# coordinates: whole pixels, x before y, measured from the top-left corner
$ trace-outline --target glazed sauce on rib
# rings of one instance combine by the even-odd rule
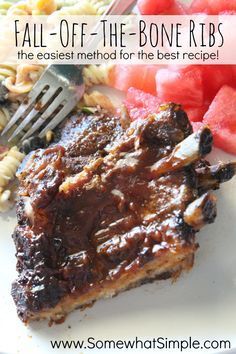
[[[194,231],[183,222],[183,213],[189,203],[196,198],[196,190],[194,182],[194,171],[191,166],[172,173],[171,170],[157,178],[150,177],[150,166],[168,155],[178,143],[188,136],[192,131],[185,114],[173,105],[158,115],[151,116],[145,121],[133,122],[125,132],[118,119],[105,114],[75,117],[63,128],[60,140],[52,147],[34,152],[25,164],[19,175],[21,185],[20,192],[21,196],[18,206],[18,225],[14,235],[17,251],[19,277],[13,286],[13,295],[18,307],[18,313],[25,320],[32,313],[55,306],[65,295],[86,293],[91,287],[101,286],[102,282],[111,281],[140,268],[146,263],[168,251],[175,252],[184,247],[194,247]]]

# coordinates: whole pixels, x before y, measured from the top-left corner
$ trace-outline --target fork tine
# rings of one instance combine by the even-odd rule
[[[42,138],[44,137],[47,131],[52,130],[64,120],[67,115],[71,112],[74,107],[76,100],[73,101],[75,102],[70,101],[61,109],[49,123],[44,129],[40,132],[39,137]]]
[[[55,100],[42,114],[36,121],[26,134],[21,138],[21,141],[28,138],[29,137],[35,133],[45,122],[57,109],[58,107],[62,106],[66,102],[64,96],[62,101],[61,96],[60,94]]]
[[[2,136],[8,132],[16,123],[21,116],[22,118],[22,116],[26,110],[25,107],[24,103],[22,103],[8,123],[1,133],[1,137]]]
[[[13,140],[20,132],[24,130],[24,129],[31,121],[33,119],[37,117],[37,115],[40,115],[40,111],[41,110],[42,111],[45,106],[54,98],[56,98],[56,94],[58,90],[59,89],[53,88],[55,87],[50,87],[49,89],[39,102],[40,102],[40,106],[42,107],[39,111],[38,109],[33,108],[24,119],[20,125],[17,128],[12,135],[8,140],[9,142]]]
[[[29,94],[28,96],[19,107],[7,125],[4,129],[1,134],[2,135],[6,134],[16,123],[19,119],[29,112],[29,110],[36,100],[40,95],[45,87],[48,86],[44,83],[40,82],[38,83],[37,83]]]
[[[33,135],[43,124],[45,122],[41,117],[36,120],[36,121],[28,131],[21,139],[21,141],[22,141]]]
[[[11,136],[9,137],[8,141],[11,142],[20,132],[24,130],[24,129],[30,122],[33,118],[35,116],[39,113],[38,111],[33,108],[22,122],[15,130]]]

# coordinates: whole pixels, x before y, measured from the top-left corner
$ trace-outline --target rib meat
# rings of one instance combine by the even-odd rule
[[[14,239],[17,251],[17,269],[19,273],[17,280],[13,283],[12,294],[16,304],[19,317],[25,322],[35,319],[47,318],[57,322],[73,309],[89,304],[102,297],[113,296],[119,292],[152,280],[178,276],[182,270],[191,268],[195,251],[198,247],[194,235],[204,224],[213,222],[216,215],[216,199],[209,190],[218,188],[220,182],[230,179],[235,174],[235,164],[230,164],[213,168],[203,159],[212,149],[212,136],[210,130],[206,127],[196,133],[192,133],[192,129],[187,117],[178,105],[170,104],[161,107],[160,113],[151,115],[145,120],[138,120],[132,123],[115,118],[104,112],[93,116],[82,114],[71,119],[62,130],[61,136],[58,142],[49,148],[33,152],[24,162],[18,174],[20,185],[17,208],[18,224],[14,233]]]

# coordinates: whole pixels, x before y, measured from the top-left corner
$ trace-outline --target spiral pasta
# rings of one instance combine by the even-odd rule
[[[83,102],[84,106],[89,107],[99,107],[105,109],[109,111],[113,111],[115,109],[113,104],[109,98],[105,95],[98,91],[93,91],[93,92],[89,94],[85,93],[83,97]]]
[[[27,64],[21,64],[17,66],[17,70],[14,74],[9,76],[4,80],[4,84],[10,92],[17,94],[21,94],[28,93],[32,88],[35,83],[39,78],[44,68],[43,66]]]
[[[0,64],[0,81],[2,81],[6,78],[12,76],[14,77],[16,74],[16,66],[12,65],[2,64]]]
[[[0,188],[4,189],[15,177],[16,172],[25,155],[19,151],[17,147],[12,147],[8,152],[4,158],[0,161]]]
[[[8,109],[6,107],[0,106],[0,132],[4,129],[10,119],[10,113]]]
[[[7,12],[7,15],[11,15],[18,16],[18,15],[23,16],[31,15],[32,13],[31,8],[28,1],[20,1],[18,2],[14,4],[12,4],[11,8],[10,6]]]
[[[12,147],[9,151],[5,153],[1,161],[0,162],[0,212],[5,212],[9,210],[13,204],[13,192],[10,188],[6,188],[10,182],[14,180],[16,172],[19,166],[25,155],[18,150],[17,147]]]
[[[18,1],[15,3],[8,1],[1,0],[0,3],[0,15],[17,15],[15,16],[22,15],[49,15],[53,12],[57,10],[57,5],[55,0],[26,0]]]
[[[0,79],[9,91],[15,94],[21,94],[28,93],[32,88],[35,83],[39,78],[44,68],[43,66],[26,64],[21,64],[17,66],[13,65],[0,64]]]
[[[56,0],[57,9],[59,10],[60,9],[63,7],[75,6],[74,5],[79,1],[77,0]]]
[[[96,10],[96,14],[98,15],[101,15],[106,11],[107,7],[111,2],[111,0],[90,0],[90,1],[93,5]]]
[[[32,15],[49,15],[56,11],[57,9],[57,5],[55,0],[46,0],[48,1],[42,0],[28,0],[29,4],[29,5],[31,8]]]
[[[12,5],[12,3],[7,1],[0,1],[0,15],[6,15],[9,9]]]
[[[112,0],[73,0],[63,1],[59,4],[54,0],[30,0],[22,1],[12,4],[9,2],[0,0],[0,10],[2,9],[4,14],[19,15],[44,14],[52,14],[50,13],[68,15],[78,14],[89,15],[98,15],[103,13],[111,1]],[[11,93],[18,95],[28,93],[40,76],[44,67],[42,66],[26,64],[22,64],[18,66],[14,65],[0,64],[0,79]],[[86,85],[91,86],[97,84],[107,84],[110,66],[104,65],[99,66],[91,65],[84,69],[84,76]],[[61,7],[60,11],[54,11]]]
[[[84,68],[83,70],[83,74],[85,85],[88,87],[101,84],[102,85],[108,85],[109,83],[109,75],[113,66],[112,64],[104,64],[100,65],[90,65]]]
[[[44,68],[43,66],[37,65],[25,64],[21,64],[17,66],[13,65],[0,64],[0,79],[9,91],[15,94],[21,94],[28,93],[32,88],[35,83],[41,75]]]
[[[0,190],[0,212],[5,212],[9,210],[12,206],[13,202],[11,199],[12,195],[12,191],[10,190]]]
[[[103,14],[106,9],[108,5],[111,1],[105,0],[79,0],[81,1],[77,1],[74,5],[70,6],[62,6],[59,11],[58,11],[54,14],[65,15],[99,15]]]

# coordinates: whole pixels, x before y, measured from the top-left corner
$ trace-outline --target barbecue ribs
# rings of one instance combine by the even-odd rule
[[[177,104],[169,104],[161,107],[160,113],[151,115],[145,120],[138,120],[131,123],[126,119],[115,118],[104,112],[94,115],[81,114],[70,119],[62,130],[60,140],[49,148],[35,151],[25,160],[18,173],[20,185],[17,209],[18,224],[13,235],[17,251],[17,268],[19,275],[12,287],[12,294],[17,307],[19,317],[25,322],[32,320],[45,318],[57,322],[73,309],[89,304],[102,297],[112,296],[122,291],[152,280],[178,276],[182,270],[191,268],[195,252],[198,246],[195,240],[195,233],[203,226],[214,221],[216,214],[216,198],[209,190],[218,188],[221,182],[229,180],[235,174],[235,164],[211,166],[203,157],[211,151],[213,137],[207,126],[194,134],[186,115]]]

